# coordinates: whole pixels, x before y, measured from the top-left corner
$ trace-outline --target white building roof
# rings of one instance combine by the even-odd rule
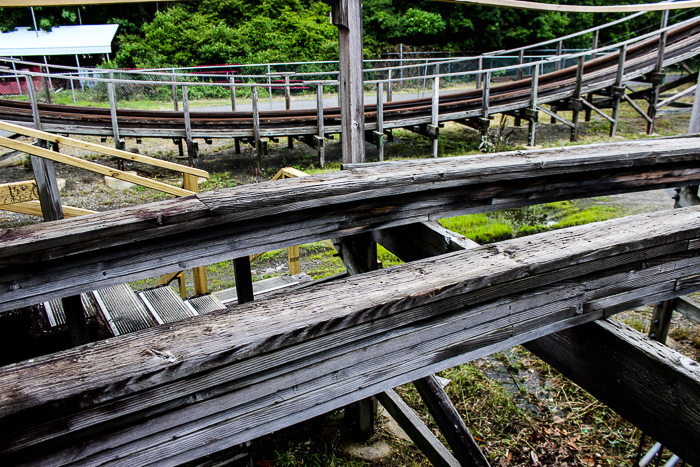
[[[25,27],[18,27],[14,32],[0,33],[0,56],[38,56],[111,53],[111,43],[118,28],[119,24],[102,24],[100,25],[81,25],[53,27],[52,32],[39,31],[37,36],[36,32]]]

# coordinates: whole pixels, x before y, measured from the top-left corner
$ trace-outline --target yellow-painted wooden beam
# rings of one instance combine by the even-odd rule
[[[205,178],[209,178],[208,172],[200,169],[193,168],[183,165],[133,153],[112,148],[68,137],[61,136],[31,128],[0,121],[0,129],[23,135],[91,151],[114,156],[124,159],[160,167]]]
[[[66,155],[0,136],[0,146],[5,147],[48,159],[108,176],[178,196],[184,196],[193,195],[194,192],[139,176],[130,174],[126,172],[110,168],[75,157]]]
[[[35,181],[22,181],[19,182],[0,184],[0,205],[7,204],[11,204],[35,200],[39,199],[37,186]]]
[[[26,201],[28,202],[23,202],[11,204],[4,204],[0,205],[0,210],[15,212],[43,217],[41,206],[39,201]],[[97,212],[95,211],[63,205],[62,207],[65,218],[77,217]]]
[[[107,4],[130,3],[147,3],[150,1],[138,0],[0,0],[0,7],[22,7],[45,6],[75,6],[93,4]],[[163,1],[182,1],[180,0],[160,0]]]

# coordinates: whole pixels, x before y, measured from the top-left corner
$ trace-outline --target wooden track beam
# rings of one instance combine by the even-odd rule
[[[664,345],[647,338],[638,332],[613,319],[606,319],[555,333],[525,344],[526,347],[584,389],[690,464],[700,466],[700,450],[696,444],[700,436],[700,365]]]
[[[0,373],[0,437],[0,454],[7,463],[65,464],[175,465],[257,437],[461,363],[633,307],[699,290],[700,208],[687,208],[624,218],[525,237],[356,276],[330,284],[314,286],[287,294],[284,301],[271,298],[114,338],[4,368]]]
[[[668,138],[621,143],[507,153],[494,156],[473,156],[394,163],[377,163],[339,172],[232,188],[158,203],[100,213],[84,219],[72,219],[30,228],[11,229],[0,236],[0,311],[36,303],[65,294],[77,293],[289,246],[335,238],[443,217],[515,207],[561,200],[687,185],[700,184],[697,138]]]

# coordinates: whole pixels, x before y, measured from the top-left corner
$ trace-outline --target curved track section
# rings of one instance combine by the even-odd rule
[[[91,135],[113,136],[110,109],[39,104],[39,111],[42,129],[49,132]],[[184,113],[175,111],[116,110],[120,136],[139,137],[186,138]],[[253,112],[200,112],[190,114],[193,138],[254,137]],[[260,137],[316,135],[318,131],[317,110],[260,111]],[[383,128],[387,129],[431,123],[431,97],[419,99],[383,103]],[[438,122],[455,121],[482,117],[483,90],[477,89],[443,95],[439,97]],[[669,31],[665,48],[664,67],[700,54],[700,17]],[[491,87],[489,99],[489,115],[528,108],[530,104],[531,78],[520,80]],[[538,84],[538,104],[556,103],[573,97],[576,78],[576,66],[541,75]],[[637,79],[655,70],[659,41],[657,37],[641,41],[627,49],[623,82]],[[585,62],[582,89],[582,93],[601,92],[614,84],[617,71],[618,52]],[[19,124],[34,126],[29,103],[4,100],[0,100],[0,119]],[[340,108],[335,107],[323,109],[324,130],[326,134],[340,133]],[[377,105],[367,105],[365,109],[366,130],[377,130]]]

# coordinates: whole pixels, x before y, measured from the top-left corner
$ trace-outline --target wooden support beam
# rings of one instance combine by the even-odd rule
[[[191,167],[194,167],[194,159],[198,157],[198,152],[192,137],[192,128],[190,116],[189,102],[188,98],[187,85],[182,86],[183,113],[185,128],[185,136],[186,134],[185,142],[187,149],[188,162]]]
[[[117,113],[117,102],[114,81],[107,82],[109,106],[110,104],[110,113],[112,125],[112,133],[116,150],[125,150],[125,143],[120,134]],[[118,159],[119,170],[124,170],[123,165],[123,160]],[[111,81],[113,78],[113,71],[109,71],[109,77]]]
[[[431,123],[434,127],[438,127],[439,123],[439,87],[440,83],[439,76],[439,65],[435,65],[434,75],[433,82],[433,89],[431,109]],[[438,139],[436,136],[432,141],[432,157],[437,158],[438,156]],[[383,131],[377,130],[381,133]]]
[[[383,163],[384,160],[384,146],[383,142],[384,138],[384,108],[383,83],[379,82],[377,85],[377,131],[381,136],[381,144],[378,145],[378,160]]]
[[[0,237],[0,282],[7,285],[0,290],[0,311],[37,303],[66,294],[86,291],[280,248],[443,217],[544,203],[552,201],[700,184],[697,137],[683,137],[620,142],[612,144],[553,149],[517,151],[500,155],[496,164],[490,155],[343,166],[352,169],[277,182],[240,187],[94,215],[89,220],[71,219],[59,225],[12,229],[13,235]]]
[[[0,136],[0,146],[9,148],[29,154],[37,158],[49,162],[54,161],[77,167],[97,173],[133,183],[168,193],[178,196],[188,196],[194,194],[194,192],[177,187],[168,184],[115,169],[110,168],[90,161],[52,151],[39,147],[24,143]],[[37,179],[37,185],[39,189],[40,198],[41,200],[42,184]],[[58,193],[57,184],[54,190]]]
[[[700,306],[693,300],[689,299],[685,297],[679,297],[674,300],[674,310],[682,314],[689,319],[693,320],[697,323],[700,323]]]
[[[531,82],[530,111],[537,112],[538,106],[538,100],[537,95],[538,91],[539,71],[539,66],[535,64],[532,68],[531,77],[532,75]],[[528,146],[535,146],[536,134],[536,120],[528,120]]]
[[[648,122],[651,123],[652,121],[651,119],[627,94],[623,94],[623,99],[641,116]],[[608,115],[603,114],[604,115],[609,119],[612,121],[615,121],[606,116]]]
[[[173,74],[171,75],[172,87],[173,110],[177,112],[179,110],[178,105],[178,96],[176,82],[176,78],[173,69]]]
[[[365,128],[364,115],[363,38],[362,13],[362,0],[332,0],[332,22],[338,27],[339,47],[339,97],[341,110],[342,148],[342,157],[343,163],[361,163],[365,162],[364,133]]]
[[[591,110],[595,111],[595,112],[609,121],[609,122],[614,123],[614,120],[591,103],[584,99],[582,99],[582,103]]]
[[[43,217],[43,213],[41,205],[39,201],[30,201],[26,202],[0,205],[0,210],[32,215]],[[63,205],[60,208],[62,208],[64,218],[72,218],[96,213],[97,211],[90,210]]]
[[[372,236],[375,241],[404,261],[408,262],[476,247],[477,243],[445,228],[436,221],[430,221],[372,231]]]
[[[252,95],[253,125],[254,127],[254,141],[258,174],[263,172],[263,147],[261,139],[258,97],[258,87],[256,86],[251,87]]]
[[[160,167],[205,178],[210,178],[207,171],[190,167],[180,164],[142,155],[120,150],[81,140],[29,128],[0,121],[0,129],[50,142],[73,147],[103,154],[115,156],[123,159]]]
[[[458,467],[470,464],[463,464],[458,461],[423,423],[407,404],[391,389],[377,395],[378,400],[416,445],[425,455],[433,466],[438,467]]]
[[[613,121],[611,124],[609,133],[610,137],[614,137],[616,132],[619,118],[619,114],[620,102],[626,91],[623,85],[626,55],[627,55],[627,45],[623,44],[619,51],[618,65],[617,70],[615,84],[612,90],[613,92],[613,113],[612,117]]]
[[[579,131],[579,125],[578,123],[579,115],[582,105],[581,91],[583,79],[585,56],[578,57],[577,71],[574,94],[571,103],[573,108],[572,119],[573,126],[570,139],[573,142],[578,141]]]
[[[254,298],[252,283],[252,277],[250,265],[250,260],[248,256],[234,259],[234,274],[237,297],[238,304],[243,304],[248,302],[252,302]]]
[[[460,466],[489,467],[490,465],[447,395],[434,376],[432,375],[414,381],[415,386],[451,449]]]
[[[547,109],[544,107],[538,105],[537,110],[542,112],[548,115],[554,120],[559,121],[573,129],[575,128],[575,125],[571,122],[562,117],[556,113]]]
[[[0,454],[6,462],[59,466],[67,462],[101,464],[115,458],[125,465],[178,464],[257,437],[461,363],[639,305],[696,291],[700,286],[693,278],[700,270],[697,248],[700,240],[700,207],[641,215],[530,236],[366,274],[289,293],[284,297],[229,307],[229,312],[214,313],[69,350],[44,359],[4,367],[0,375],[0,437]]]
[[[584,389],[690,464],[700,466],[700,450],[697,445],[700,434],[700,365],[663,345],[648,339],[638,332],[612,319],[607,319],[558,332],[525,344],[527,348]]]
[[[325,168],[325,136],[324,121],[323,98],[323,85],[319,84],[317,87],[317,115],[318,129],[316,137],[316,141],[320,167]]]
[[[36,181],[24,181],[18,182],[0,184],[0,205],[6,204],[10,204],[34,200],[38,200],[39,196]]]

